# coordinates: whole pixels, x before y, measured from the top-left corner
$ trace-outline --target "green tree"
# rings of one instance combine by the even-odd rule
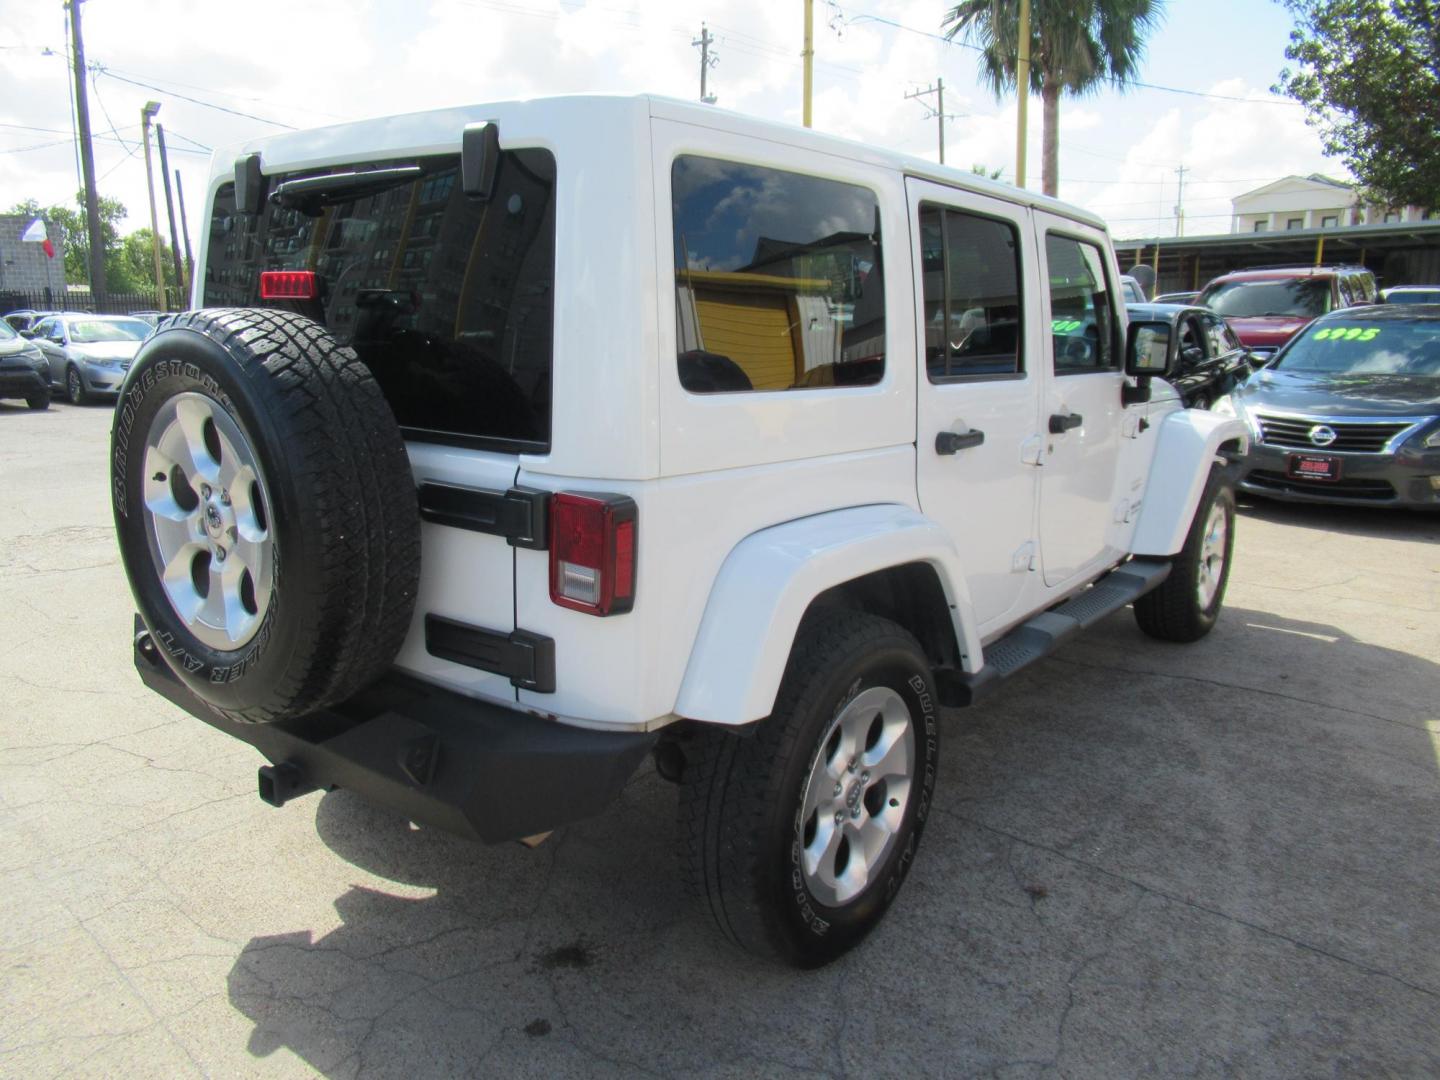
[[[1059,99],[1063,93],[1078,97],[1107,85],[1121,86],[1134,78],[1143,57],[1146,38],[1160,23],[1164,0],[1031,0],[1030,90],[1041,95],[1043,110],[1042,187],[1046,195],[1058,194]],[[997,97],[1016,89],[1019,30],[1019,0],[962,0],[948,11],[941,25],[948,38],[956,38],[980,48],[983,78]]]
[[[125,236],[116,252],[107,254],[107,278],[113,291],[154,293],[153,234],[149,228],[141,228]],[[172,297],[177,286],[171,250],[162,237],[160,242],[163,277]]]
[[[1293,97],[1307,108],[1307,122],[1319,131],[1326,155],[1341,157],[1373,201],[1393,206],[1440,207],[1440,5],[1434,0],[1284,0],[1296,21],[1285,56],[1299,66],[1283,70],[1275,90]]]

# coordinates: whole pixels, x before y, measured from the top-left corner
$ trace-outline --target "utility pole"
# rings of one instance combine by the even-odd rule
[[[79,144],[84,182],[88,245],[89,280],[93,305],[103,308],[107,293],[104,239],[101,224],[98,193],[96,182],[85,79],[85,64],[80,9],[81,0],[68,0],[73,48],[75,100]]]
[[[186,272],[184,280],[188,289],[193,287],[193,261],[187,222],[180,171],[176,169],[174,174],[181,221],[181,229],[184,246]],[[190,303],[188,291],[185,300],[186,306]]]
[[[156,123],[156,134],[166,203],[172,253],[176,275],[177,287],[183,295],[186,281],[179,244],[166,147],[163,125]]]
[[[142,122],[150,215],[152,230],[152,241],[153,263],[157,295],[157,305],[160,311],[169,311],[164,284],[162,259],[160,249],[162,243],[158,229],[158,221],[151,160],[150,139],[151,123],[161,107],[159,102],[150,101],[142,109]]]
[[[809,129],[812,125],[813,55],[813,0],[804,0],[804,44],[802,53],[803,63],[803,126]]]
[[[931,94],[937,95],[937,106],[932,108],[927,102],[921,101],[922,105],[927,109],[927,119],[933,115],[938,121],[938,132],[939,162],[944,165],[945,159],[945,121],[952,118],[944,112],[943,86],[943,78],[937,78],[936,85],[905,94],[906,99],[919,99],[927,97]]]
[[[1017,43],[1017,139],[1016,162],[1016,186],[1023,189],[1026,185],[1026,161],[1028,90],[1030,78],[1030,43],[1031,37],[1030,0],[1020,0],[1019,21]]]
[[[1177,224],[1176,229],[1176,237],[1183,237],[1184,221],[1183,188],[1185,172],[1191,171],[1182,164],[1175,170],[1179,180],[1177,190],[1177,202],[1174,209]]]
[[[699,47],[701,52],[700,69],[700,99],[703,103],[714,104],[716,100],[715,95],[707,93],[707,82],[708,70],[717,64],[719,58],[710,54],[710,45],[715,41],[714,36],[710,34],[703,21],[701,37],[692,41],[692,46]]]

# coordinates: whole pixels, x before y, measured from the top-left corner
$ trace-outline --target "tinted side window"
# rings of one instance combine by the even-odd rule
[[[1054,369],[1059,374],[1091,372],[1116,368],[1115,319],[1101,251],[1095,244],[1064,236],[1047,233],[1046,241]]]
[[[960,376],[1019,374],[1022,370],[1020,272],[1017,232],[1013,226],[1002,221],[926,204],[920,210],[927,374],[932,382]]]
[[[683,155],[675,161],[672,172],[678,370],[682,387],[696,393],[791,390],[875,384],[884,375],[885,317],[878,200],[871,190],[855,185],[769,168]]]
[[[235,214],[233,185],[224,185],[215,197],[204,281],[205,306],[259,306],[258,279],[263,270],[312,270],[318,275],[319,301],[266,304],[292,308],[324,323],[340,341],[353,347],[375,377],[409,437],[544,447],[549,442],[553,312],[555,158],[546,150],[516,150],[501,154],[494,197],[487,203],[466,198],[458,181],[458,154],[378,164],[384,166],[420,165],[421,176],[389,187],[319,199],[312,205],[287,209],[268,202],[258,216]],[[288,176],[270,178],[271,191]]]
[[[1211,344],[1212,355],[1221,355],[1241,348],[1240,342],[1228,325],[1223,319],[1215,316],[1205,316],[1204,321]]]

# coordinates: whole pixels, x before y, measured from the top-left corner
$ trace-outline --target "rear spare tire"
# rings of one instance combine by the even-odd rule
[[[309,713],[343,700],[388,669],[410,625],[419,577],[419,524],[414,483],[398,425],[378,386],[352,349],[340,346],[322,326],[297,314],[273,310],[213,309],[182,314],[141,348],[120,395],[112,433],[112,501],[121,555],[142,620],[177,675],[195,695],[234,721],[271,722]]]

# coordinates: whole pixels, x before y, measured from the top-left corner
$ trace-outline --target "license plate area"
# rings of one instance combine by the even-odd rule
[[[1305,454],[1290,454],[1287,461],[1287,476],[1296,479],[1327,482],[1337,482],[1341,478],[1342,459],[1333,456]]]

